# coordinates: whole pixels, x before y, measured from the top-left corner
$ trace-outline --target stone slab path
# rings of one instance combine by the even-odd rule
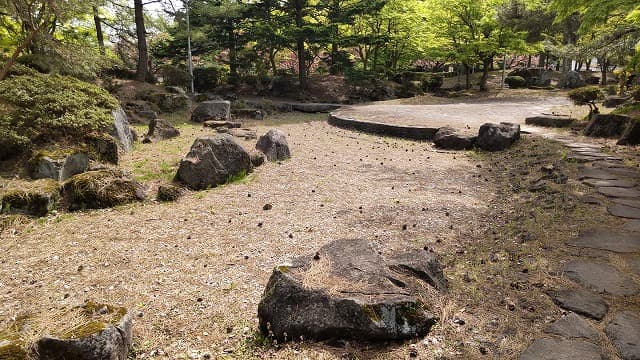
[[[596,196],[589,196],[592,200],[585,203],[600,207],[605,203],[607,213],[624,221],[624,225],[619,228],[600,227],[584,232],[567,242],[568,246],[587,249],[595,252],[598,261],[581,258],[569,259],[559,266],[558,273],[573,281],[574,287],[547,292],[556,305],[571,312],[544,329],[547,336],[536,340],[520,355],[520,360],[537,359],[602,359],[604,355],[599,346],[608,341],[616,350],[620,358],[625,360],[640,359],[640,315],[636,299],[640,289],[637,279],[640,274],[640,185],[640,171],[626,166],[620,158],[605,153],[596,145],[576,142],[572,138],[553,133],[544,133],[543,136],[557,140],[566,146],[570,151],[566,158],[581,163],[577,179],[596,190]],[[602,331],[591,325],[600,323]]]

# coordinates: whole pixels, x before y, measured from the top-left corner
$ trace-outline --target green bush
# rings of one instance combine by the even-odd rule
[[[519,88],[525,88],[527,84],[526,80],[524,77],[520,76],[509,76],[505,78],[505,82],[509,87],[514,89]]]
[[[162,73],[163,79],[164,84],[168,86],[180,86],[185,87],[189,85],[189,74],[187,69],[183,67],[179,66],[169,65],[164,65],[160,67]]]
[[[219,84],[223,83],[228,75],[228,69],[221,66],[209,66],[211,67],[197,68],[193,69],[194,75],[194,87],[197,92],[210,92],[214,91]]]
[[[587,86],[575,89],[569,92],[568,97],[577,105],[589,105],[591,113],[597,113],[598,109],[595,103],[604,99],[604,95],[601,89],[597,86],[593,85],[594,86]]]
[[[96,86],[71,77],[34,73],[30,75],[21,75],[10,77],[0,82],[0,146],[4,150],[0,152],[0,159],[5,159],[24,151],[29,145],[55,142],[62,138],[79,138],[92,131],[103,130],[114,121],[111,113],[118,105],[118,101],[102,89]]]

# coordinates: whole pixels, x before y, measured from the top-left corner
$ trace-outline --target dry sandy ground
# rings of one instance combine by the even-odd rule
[[[567,150],[527,136],[513,149],[506,153],[442,152],[425,143],[378,137],[334,128],[321,121],[276,125],[287,133],[294,158],[286,162],[265,164],[242,181],[205,191],[188,193],[176,203],[164,204],[152,201],[105,210],[56,215],[21,226],[11,226],[0,230],[0,329],[14,317],[27,313],[40,322],[56,315],[63,308],[90,300],[125,306],[135,313],[133,358],[292,358],[299,359],[371,358],[388,359],[407,358],[413,345],[422,359],[513,358],[541,333],[542,327],[562,314],[543,293],[564,280],[549,275],[565,248],[557,245],[601,218],[576,200],[594,191],[573,181],[537,194],[526,191],[530,181],[541,176],[540,167],[550,164],[571,176],[577,166],[561,160]],[[275,346],[257,334],[257,305],[273,267],[291,257],[315,252],[320,246],[338,238],[366,238],[385,252],[427,246],[442,256],[452,287],[451,293],[432,300],[432,309],[441,319],[427,338],[392,344],[322,343],[291,343]],[[122,166],[148,185],[151,199],[158,184],[169,181],[194,138],[210,132],[195,125],[184,124],[179,138],[138,147],[122,161]],[[272,126],[255,124],[260,135]],[[273,204],[273,210],[262,210],[266,203]],[[256,142],[242,141],[249,148]],[[466,320],[462,326],[456,317]]]
[[[1,233],[0,316],[3,325],[19,314],[45,317],[63,307],[83,302],[88,299],[124,306],[139,313],[134,325],[137,358],[163,355],[168,358],[203,355],[244,357],[271,353],[275,348],[254,347],[257,305],[272,268],[290,257],[313,252],[325,243],[338,238],[367,238],[387,251],[451,242],[462,232],[473,230],[492,195],[492,188],[476,175],[477,169],[465,155],[437,152],[429,144],[382,138],[336,129],[322,121],[280,126],[287,133],[294,157],[289,162],[265,164],[243,181],[202,192],[190,193],[175,204],[161,204],[152,201],[113,209],[52,216],[23,229],[6,229]],[[199,127],[186,126],[180,139],[153,145],[167,149],[168,154],[154,153],[152,162],[165,161],[172,166],[186,152],[194,137],[203,133]],[[292,344],[274,354],[277,358],[298,357],[301,346],[308,358],[339,357],[343,350],[320,346]],[[405,347],[393,346],[377,354],[383,357],[395,357],[394,351],[404,355]],[[149,148],[140,147],[127,157],[149,156]],[[137,165],[126,158],[123,166],[133,168]],[[274,206],[269,212],[262,209],[267,202]],[[258,133],[264,133],[268,128],[258,126]]]

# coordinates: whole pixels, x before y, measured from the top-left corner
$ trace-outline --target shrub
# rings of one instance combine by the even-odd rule
[[[578,88],[571,91],[568,96],[576,105],[588,105],[590,108],[590,113],[598,113],[598,109],[596,105],[596,102],[604,99],[604,95],[601,89],[597,86],[585,86],[587,87]]]
[[[0,159],[5,159],[24,151],[31,144],[39,144],[56,141],[64,137],[79,138],[92,131],[103,130],[113,122],[112,111],[118,106],[118,102],[104,90],[94,85],[69,77],[34,73],[30,75],[13,76],[0,82],[0,146]]]
[[[189,74],[187,69],[183,67],[171,65],[164,65],[160,67],[163,78],[163,83],[168,86],[179,86],[184,87],[189,85]]]
[[[524,77],[520,76],[509,76],[505,78],[505,82],[509,87],[514,89],[519,88],[525,88],[527,84],[526,80]]]
[[[194,87],[197,92],[210,92],[214,91],[217,86],[225,80],[228,74],[228,69],[221,66],[209,66],[211,67],[197,68],[193,69],[194,75]]]

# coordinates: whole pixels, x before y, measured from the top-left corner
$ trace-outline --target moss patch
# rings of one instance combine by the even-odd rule
[[[116,169],[106,169],[108,170],[91,171],[76,175],[67,180],[63,186],[63,192],[65,200],[70,210],[106,208],[115,206],[144,199],[144,192],[140,184],[121,171]]]
[[[104,90],[96,86],[70,77],[33,73],[28,75],[17,75],[0,82],[0,150],[0,159],[5,159],[25,151],[33,145],[56,142],[61,139],[80,139],[85,134],[92,131],[102,131],[113,122],[112,110],[118,106],[118,101]]]
[[[0,340],[0,360],[20,360],[27,359],[27,353],[22,346],[11,343],[7,343],[4,345],[2,345],[2,340]]]
[[[21,214],[37,216],[44,216],[57,207],[60,199],[60,186],[57,181],[50,179],[42,179],[31,182],[19,184],[25,186],[11,188],[0,195],[0,205],[1,213],[6,214]]]
[[[61,339],[78,339],[87,337],[99,333],[112,325],[116,325],[127,314],[127,310],[122,307],[116,307],[111,305],[99,303],[92,301],[88,301],[83,305],[71,310],[71,312],[79,311],[80,316],[86,320],[71,328],[63,330],[58,336]]]

